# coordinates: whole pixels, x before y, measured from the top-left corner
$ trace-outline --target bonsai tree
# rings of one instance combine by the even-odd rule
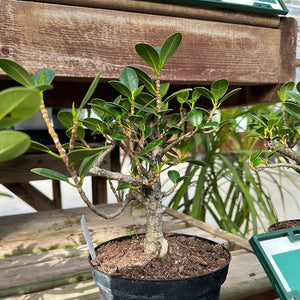
[[[265,115],[258,116],[252,115],[254,121],[251,125],[252,131],[249,136],[255,136],[264,140],[265,144],[265,150],[259,150],[252,155],[249,162],[251,168],[258,172],[268,168],[276,168],[280,167],[291,168],[300,174],[300,153],[296,151],[295,147],[299,144],[300,138],[300,82],[296,86],[296,91],[294,91],[295,82],[286,82],[278,92],[279,103],[276,108],[275,112],[270,115]],[[271,158],[276,155],[280,160],[275,162]]]
[[[43,100],[43,92],[49,88],[54,76],[54,69],[41,70],[32,77],[21,67],[8,60],[1,59],[0,66],[9,76],[24,85],[40,92],[40,109],[58,152],[54,153],[43,145],[32,142],[32,146],[41,150],[45,151],[63,161],[72,179],[72,183],[63,175],[48,169],[33,169],[32,171],[49,178],[63,180],[76,187],[82,199],[91,210],[103,218],[108,219],[118,216],[131,201],[137,201],[145,207],[147,223],[144,244],[144,251],[158,254],[162,257],[166,255],[168,247],[162,231],[163,198],[170,194],[176,187],[181,178],[180,174],[172,168],[178,164],[188,162],[193,163],[189,158],[189,153],[193,146],[195,133],[210,133],[222,125],[214,117],[215,112],[225,100],[235,93],[238,89],[228,92],[228,80],[220,79],[212,83],[210,89],[199,87],[192,89],[184,89],[168,94],[170,83],[161,84],[161,78],[164,65],[173,55],[181,43],[182,35],[178,33],[174,33],[163,42],[162,46],[156,47],[141,42],[135,46],[136,53],[154,70],[154,80],[143,70],[133,66],[127,66],[121,72],[118,81],[114,80],[108,83],[121,94],[111,102],[98,98],[90,100],[99,80],[100,73],[96,76],[78,109],[73,105],[72,112],[59,112],[58,119],[68,128],[67,133],[70,139],[68,145],[61,145],[56,133],[49,119]],[[119,184],[117,188],[111,187],[116,197],[119,207],[113,214],[107,215],[95,208],[89,200],[83,190],[82,185],[84,179],[87,174],[106,177],[110,183],[115,179]],[[119,147],[130,159],[131,167],[128,173],[113,172],[102,168],[102,163],[115,147]],[[105,146],[97,148],[92,148],[85,142],[84,137],[85,128],[92,130],[94,135],[101,134],[106,140]],[[160,176],[163,171],[168,171],[168,177],[173,184],[173,189],[163,192]],[[199,98],[203,96],[209,102],[211,111],[198,107]],[[87,105],[91,108],[93,115],[83,119],[81,115],[82,109]],[[168,106],[171,101],[176,101],[178,108],[176,112]],[[79,172],[75,170],[74,165],[77,161],[81,161]],[[118,190],[125,190],[123,199],[118,198]]]

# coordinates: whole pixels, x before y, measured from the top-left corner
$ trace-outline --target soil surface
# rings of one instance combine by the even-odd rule
[[[220,244],[211,244],[206,241],[192,237],[178,236],[170,234],[165,235],[169,245],[167,258],[163,261],[155,255],[147,254],[142,251],[142,244],[144,239],[144,235],[134,236],[130,239],[120,241],[111,241],[97,249],[96,259],[91,261],[94,266],[101,271],[113,275],[118,275],[129,278],[142,279],[172,279],[192,277],[202,275],[216,270],[226,265],[229,259],[229,255]]]
[[[286,221],[282,221],[274,224],[269,227],[269,231],[276,231],[278,230],[290,228],[300,226],[300,220],[290,220]]]

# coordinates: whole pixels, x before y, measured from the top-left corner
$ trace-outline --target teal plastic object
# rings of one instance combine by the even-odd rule
[[[205,6],[209,6],[218,8],[226,8],[251,12],[264,13],[275,15],[285,15],[289,12],[287,8],[282,0],[184,0],[186,1],[180,0],[146,0],[148,1],[166,3],[173,3],[182,5]]]
[[[300,226],[252,236],[249,242],[271,282],[277,294],[281,300],[300,300]]]

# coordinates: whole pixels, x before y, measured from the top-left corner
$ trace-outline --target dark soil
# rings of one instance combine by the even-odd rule
[[[275,231],[283,229],[291,228],[295,227],[300,226],[300,220],[290,220],[288,221],[282,221],[274,224],[269,227],[269,231]]]
[[[129,278],[142,279],[174,279],[192,277],[202,275],[216,270],[226,265],[229,259],[229,253],[219,244],[212,244],[206,241],[192,237],[179,236],[168,234],[165,237],[169,244],[168,257],[163,261],[155,255],[146,254],[142,249],[142,244],[144,239],[144,235],[140,236],[134,236],[130,239],[120,241],[111,241],[97,249],[97,254],[96,259],[91,261],[94,266],[101,271],[113,275],[118,275]]]

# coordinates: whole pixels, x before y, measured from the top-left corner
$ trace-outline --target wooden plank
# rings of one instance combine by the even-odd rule
[[[44,67],[55,67],[58,77],[65,77],[83,79],[94,77],[99,70],[103,70],[102,79],[106,80],[118,77],[119,73],[124,66],[133,64],[148,69],[134,53],[134,45],[138,42],[149,42],[153,44],[160,44],[166,36],[175,31],[183,32],[183,40],[180,50],[166,66],[162,78],[175,82],[196,83],[211,82],[217,78],[225,77],[233,84],[278,84],[279,65],[273,62],[280,60],[280,29],[250,26],[202,20],[134,13],[130,12],[51,4],[37,2],[12,0],[1,2],[0,20],[1,27],[6,29],[2,31],[0,46],[2,57],[15,59],[31,72]],[[164,27],[164,37],[160,29]]]
[[[33,1],[39,2],[52,3],[66,5],[86,7],[107,9],[121,11],[125,11],[168,16],[181,17],[193,19],[212,20],[223,22],[265,27],[278,28],[280,23],[280,18],[277,16],[247,12],[239,12],[235,10],[212,8],[208,8],[204,6],[198,6],[178,5],[145,1],[121,0],[123,1],[115,0],[38,0]]]
[[[21,295],[2,298],[0,300],[26,300],[32,299],[55,300],[67,300],[71,299],[94,300],[100,300],[99,289],[95,284],[93,280],[88,280],[65,285],[48,290],[32,293],[34,294]]]
[[[55,250],[27,255],[23,255],[15,257],[9,257],[1,260],[0,273],[0,296],[6,296],[31,292],[47,289],[70,282],[85,280],[91,278],[91,274],[87,259],[87,247],[85,245],[79,247]],[[255,255],[251,253],[238,251],[232,251],[232,258],[227,279],[222,287],[220,299],[224,300],[231,299],[238,299],[244,296],[254,295],[255,293],[266,291],[271,289],[271,285],[266,276]],[[202,230],[192,230],[186,229],[185,233],[202,236]],[[28,272],[28,268],[34,268],[35,272]],[[64,293],[70,293],[71,289],[67,289]],[[95,292],[93,288],[92,294]],[[37,295],[35,293],[32,297]]]
[[[232,261],[230,264],[228,273],[227,278],[224,284],[222,285],[220,295],[220,300],[227,300],[243,298],[244,297],[258,294],[262,292],[273,290],[272,286],[261,265],[256,257],[254,253],[247,253],[247,254],[235,256],[234,254],[232,257]]]
[[[52,187],[53,195],[53,199],[55,206],[55,208],[60,209],[62,208],[61,190],[60,187],[60,181],[56,180],[52,180]]]
[[[56,208],[55,206],[55,202],[50,200],[50,199],[29,183],[25,182],[21,182],[23,183],[4,183],[3,185],[12,192],[19,197],[25,202],[38,211],[52,210]]]
[[[107,189],[106,178],[92,176],[92,192],[93,204],[107,204]]]
[[[165,212],[171,215],[176,218],[180,219],[186,222],[187,222],[187,224],[191,226],[195,226],[211,234],[225,239],[228,240],[231,245],[234,249],[238,248],[242,248],[247,250],[248,251],[253,252],[253,251],[247,240],[216,227],[199,220],[193,218],[178,211],[173,210],[169,208],[166,208]]]
[[[49,249],[63,248],[81,245],[84,241],[80,220],[81,217],[84,213],[88,225],[93,242],[97,244],[108,239],[126,235],[129,229],[135,233],[145,232],[145,210],[139,209],[132,209],[129,207],[117,218],[110,220],[105,220],[93,213],[88,208],[85,207],[66,210],[44,211],[37,213],[14,216],[8,216],[0,217],[0,237],[1,241],[0,250],[0,258],[9,255],[16,255],[40,252]],[[164,223],[164,229],[169,231],[186,227],[186,223],[171,216],[165,215],[163,219]],[[97,205],[98,208],[107,213],[110,213],[117,209],[117,205]]]

